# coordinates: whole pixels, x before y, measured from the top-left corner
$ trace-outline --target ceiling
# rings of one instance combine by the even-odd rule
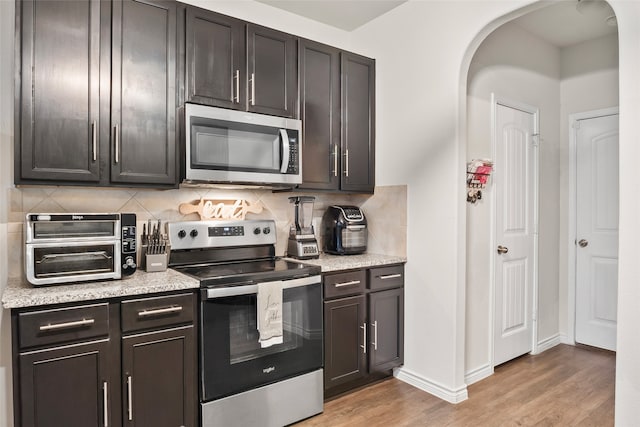
[[[401,4],[406,2],[406,0],[396,0],[392,1],[388,0],[256,0],[256,1],[282,9],[347,31],[351,31],[384,14]]]
[[[606,24],[607,18],[614,15],[613,10],[604,0],[565,0],[527,14],[511,22],[548,42],[561,48],[592,39],[615,33],[618,27]],[[379,16],[406,2],[406,0],[255,0],[269,5],[348,31],[352,31]],[[444,1],[442,0],[419,0],[423,1]]]
[[[563,1],[527,14],[511,22],[540,38],[560,48],[570,46],[585,41],[605,36],[617,32],[617,27],[608,23],[607,18],[611,17],[615,21],[614,12],[606,2],[599,0],[583,0],[579,1]]]

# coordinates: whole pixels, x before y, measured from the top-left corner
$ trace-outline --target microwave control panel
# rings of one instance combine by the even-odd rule
[[[289,174],[299,174],[299,156],[298,143],[298,139],[294,137],[290,137],[289,140],[290,141],[289,148],[289,161],[286,173]]]

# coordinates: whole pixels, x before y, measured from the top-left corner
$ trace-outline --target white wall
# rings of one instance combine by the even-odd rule
[[[378,157],[386,159],[376,175],[381,184],[405,184],[409,185],[408,204],[408,254],[406,296],[405,378],[422,387],[454,400],[463,397],[464,384],[465,242],[464,161],[466,157],[466,75],[471,57],[480,42],[495,28],[526,12],[517,8],[529,4],[540,7],[530,1],[409,1],[354,32],[353,45],[377,59],[377,141],[393,141],[379,146]],[[636,332],[640,321],[640,271],[637,267],[640,251],[636,243],[640,236],[640,200],[636,184],[637,160],[640,156],[636,127],[640,111],[640,62],[640,2],[610,0],[619,22],[620,62],[620,245],[618,335],[616,382],[616,424],[622,426],[634,425],[640,417],[640,365],[640,336]]]
[[[1,295],[6,285],[8,266],[7,229],[8,193],[12,182],[13,160],[13,71],[14,5],[13,1],[0,1],[0,293]],[[12,394],[12,371],[10,321],[9,311],[0,308],[0,427],[8,427],[13,425]]]
[[[560,228],[559,232],[560,246],[559,261],[560,305],[560,332],[564,341],[572,341],[574,328],[574,310],[567,310],[573,294],[570,290],[575,284],[568,283],[569,271],[569,260],[568,253],[575,236],[570,237],[568,228],[569,206],[569,115],[571,114],[619,106],[618,63],[618,35],[615,34],[562,49],[561,54],[561,82],[560,86],[561,114],[560,190]]]
[[[558,240],[559,212],[557,207],[559,195],[559,169],[558,165],[560,110],[560,49],[534,36],[512,23],[508,23],[495,31],[483,41],[473,58],[468,77],[468,99],[467,158],[492,158],[491,121],[491,93],[502,99],[526,104],[539,109],[540,136],[539,169],[540,179],[539,226],[538,343],[558,336]],[[491,213],[495,194],[490,184],[479,202],[467,205],[466,373],[491,371],[491,332],[492,328],[490,266],[495,248],[490,247],[492,230]]]

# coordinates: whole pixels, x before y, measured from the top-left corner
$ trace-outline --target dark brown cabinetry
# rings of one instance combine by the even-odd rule
[[[297,93],[296,38],[288,34],[242,21],[192,6],[186,6],[185,98],[187,102],[191,102],[286,117],[297,117]]]
[[[325,319],[325,397],[330,397],[391,374],[392,368],[400,366],[403,362],[404,311],[403,307],[403,265],[389,266],[327,274],[323,276],[325,295],[324,311]]]
[[[16,94],[15,182],[21,184],[40,183],[105,185],[137,185],[174,186],[177,182],[175,124],[176,4],[171,0],[73,1],[25,1],[16,2],[17,65]]]
[[[337,190],[372,193],[375,185],[375,60],[346,52],[342,52],[335,48],[306,40],[301,40],[299,49],[300,63],[300,81],[301,115],[304,123],[303,148],[303,184],[299,187],[307,189]]]
[[[193,322],[195,315],[195,300],[191,294],[174,296],[133,300],[122,303],[122,369],[124,426],[196,426],[196,365],[195,361],[196,347]]]
[[[24,427],[59,426],[85,427],[96,426],[196,426],[196,345],[194,336],[195,298],[191,293],[131,300],[75,305],[59,308],[31,310],[16,310],[12,311],[14,350],[14,403],[15,425]]]
[[[245,29],[245,22],[196,7],[186,6],[186,99],[190,102],[240,110],[246,110],[246,80]]]
[[[50,309],[14,314],[14,383],[15,425],[24,427],[57,426],[100,426],[118,424],[119,414],[119,382],[117,365],[119,360],[117,344],[111,338],[112,331],[109,322],[110,316],[117,315],[117,307],[111,307],[106,303],[75,306],[65,309]]]

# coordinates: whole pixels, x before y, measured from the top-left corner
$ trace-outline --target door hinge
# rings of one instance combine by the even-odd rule
[[[540,138],[540,134],[538,133],[536,133],[531,135],[532,137],[532,143],[534,147],[538,147],[539,146]]]
[[[575,129],[580,129],[580,122],[581,121],[577,120],[572,124],[572,128]]]

